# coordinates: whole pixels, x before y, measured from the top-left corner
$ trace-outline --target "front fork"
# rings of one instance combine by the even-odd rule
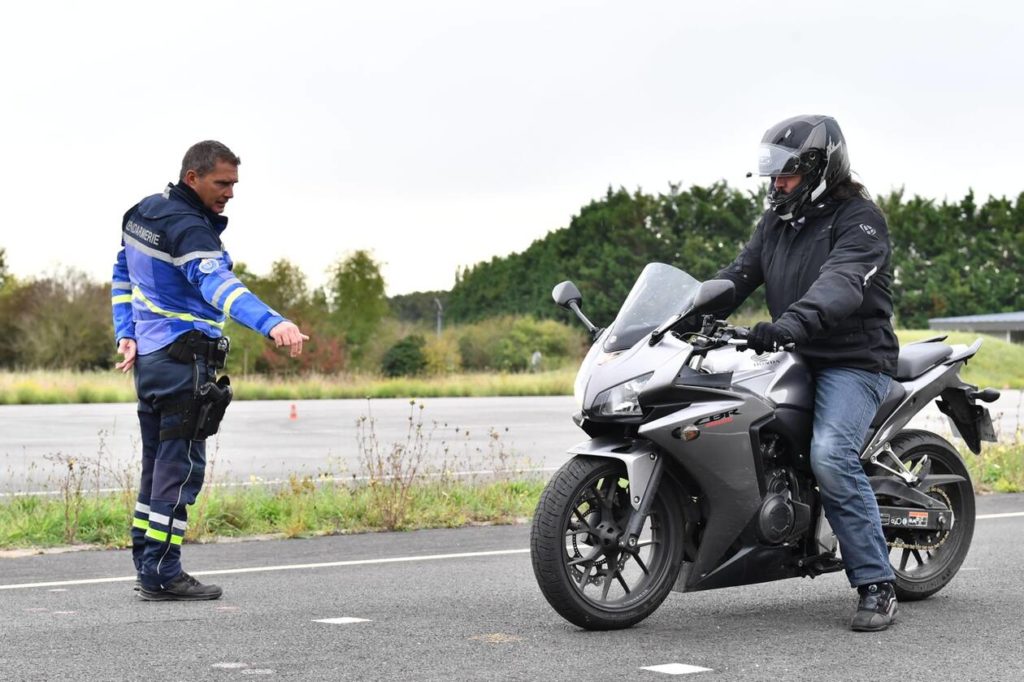
[[[652,452],[647,457],[653,462],[653,466],[649,469],[649,479],[641,486],[634,486],[632,479],[630,483],[631,495],[633,490],[641,489],[645,491],[642,497],[633,496],[631,500],[634,511],[630,516],[625,530],[619,540],[620,547],[627,549],[635,548],[645,520],[649,514],[660,483],[664,466],[664,458],[660,453]]]
[[[568,450],[569,454],[619,460],[625,465],[628,482],[628,490],[630,505],[633,510],[617,543],[621,548],[632,550],[637,546],[644,522],[649,514],[663,474],[665,454],[658,449],[653,443],[644,439],[627,439],[616,437],[597,437],[577,444]]]

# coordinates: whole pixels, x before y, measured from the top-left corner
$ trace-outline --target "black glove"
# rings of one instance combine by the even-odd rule
[[[747,346],[758,354],[780,350],[785,345],[793,342],[792,336],[781,327],[773,323],[761,322],[753,327],[747,338]]]

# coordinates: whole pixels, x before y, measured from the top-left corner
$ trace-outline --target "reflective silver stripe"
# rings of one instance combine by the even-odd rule
[[[146,514],[150,514],[150,509],[149,505],[147,505],[137,502],[135,508],[136,511]]]
[[[218,305],[217,301],[223,293],[225,293],[228,288],[235,284],[242,284],[240,280],[236,277],[232,277],[221,284],[214,293],[211,300],[214,305]]]
[[[864,287],[867,287],[871,278],[878,270],[877,265],[868,272],[864,278]]]
[[[131,282],[114,282],[110,285],[112,290],[126,290],[130,291],[132,287]]]
[[[197,251],[188,253],[178,257],[172,257],[168,254],[153,248],[134,238],[128,235],[124,235],[125,244],[130,246],[146,255],[158,260],[169,263],[175,266],[180,266],[192,260],[204,258],[223,258],[223,251]]]
[[[165,526],[170,525],[171,521],[170,517],[165,515],[159,514],[151,511],[149,514],[149,518],[150,522],[155,522]]]
[[[195,251],[175,258],[171,261],[174,265],[179,266],[184,264],[192,260],[211,258],[223,258],[223,251]]]
[[[178,529],[182,531],[187,530],[187,523],[184,521],[178,519],[174,519],[172,526],[174,529]]]

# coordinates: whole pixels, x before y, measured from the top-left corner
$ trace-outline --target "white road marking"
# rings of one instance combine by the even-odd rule
[[[678,663],[671,663],[645,667],[642,667],[641,670],[645,670],[672,675],[680,675],[704,672],[712,671],[712,669],[696,666]]]
[[[247,668],[249,664],[238,662],[223,662],[219,663],[211,664],[211,668],[220,669],[236,669]]]
[[[338,567],[371,565],[481,557],[521,554],[529,553],[529,548],[517,549],[414,556],[359,560],[270,566],[190,572],[192,576],[220,575],[298,570]],[[5,590],[108,583],[133,581],[137,578],[133,576],[62,581],[0,585],[0,590]]]
[[[312,621],[315,622],[329,624],[350,624],[364,622],[371,622],[371,620],[353,617],[336,617],[338,618],[319,619]]]
[[[48,590],[49,592],[58,593],[62,592],[66,592],[69,590],[61,588],[57,588],[59,589],[52,589]]]
[[[529,548],[517,549],[458,553],[359,560],[255,567],[191,572],[192,576],[203,576],[316,569],[323,568],[399,563],[466,558],[522,554],[529,553]],[[47,588],[135,581],[136,575],[127,576],[89,579],[0,585],[0,591],[5,590],[37,588]],[[1024,511],[1011,513],[993,514],[975,516],[979,520],[1016,517],[1024,517]]]

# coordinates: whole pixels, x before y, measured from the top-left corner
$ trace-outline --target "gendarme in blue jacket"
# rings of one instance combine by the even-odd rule
[[[196,329],[212,338],[220,338],[227,316],[267,337],[272,328],[285,319],[246,288],[232,272],[233,263],[220,238],[227,225],[228,219],[207,209],[193,190],[182,183],[168,186],[163,193],[147,197],[125,214],[122,227],[122,245],[113,268],[112,301],[115,340],[130,338],[136,340],[139,355],[144,355],[167,346],[183,333]]]

